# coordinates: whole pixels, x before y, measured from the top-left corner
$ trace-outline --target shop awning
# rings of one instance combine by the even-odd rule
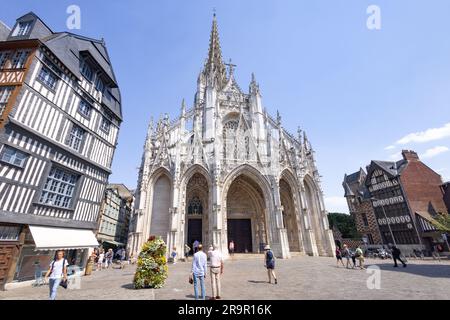
[[[90,248],[99,246],[98,242],[92,230],[61,228],[34,226],[29,226],[33,238],[36,246],[36,250],[77,249]]]
[[[433,225],[434,219],[430,213],[425,211],[416,211],[416,213],[419,217],[419,222],[421,226],[423,232],[432,232],[437,231],[436,227]]]
[[[107,243],[117,246],[125,246],[125,244],[123,243],[111,240],[103,240],[103,243]]]

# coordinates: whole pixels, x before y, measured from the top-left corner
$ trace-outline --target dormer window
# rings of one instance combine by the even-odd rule
[[[13,36],[27,36],[31,29],[32,21],[21,21],[23,22],[19,22],[13,34]]]
[[[92,81],[93,73],[91,67],[84,61],[82,61],[80,67],[80,71],[83,76],[89,81]]]

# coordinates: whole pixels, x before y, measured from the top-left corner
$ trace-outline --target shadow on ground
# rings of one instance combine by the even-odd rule
[[[432,264],[408,264],[407,262],[407,266],[405,269],[400,263],[398,268],[394,268],[393,263],[388,264],[387,262],[383,264],[373,264],[373,266],[377,266],[383,271],[387,271],[413,274],[426,277],[437,278],[450,278],[450,266],[446,265]],[[367,267],[371,265],[367,265]]]
[[[129,284],[122,285],[121,287],[125,289],[134,290],[136,290],[133,283],[129,283]]]

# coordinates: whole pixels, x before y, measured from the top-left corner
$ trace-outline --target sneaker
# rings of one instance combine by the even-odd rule
[[[408,266],[406,265],[405,263],[403,266],[404,268]]]
[[[278,283],[276,278],[275,280],[275,284],[277,284]]]
[[[220,300],[222,298],[220,296],[216,296],[216,300]]]

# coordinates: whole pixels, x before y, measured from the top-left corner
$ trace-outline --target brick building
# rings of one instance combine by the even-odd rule
[[[444,203],[445,203],[447,208],[447,212],[449,212],[450,214],[450,180],[442,185],[442,189],[444,196]]]
[[[344,186],[351,213],[359,210],[371,216],[370,212],[373,212],[380,232],[382,244],[394,243],[405,252],[409,252],[415,249],[431,250],[433,245],[439,243],[447,249],[441,234],[432,224],[434,217],[439,214],[447,213],[447,208],[444,202],[441,176],[426,165],[420,160],[416,152],[408,150],[402,150],[403,159],[396,161],[372,161],[367,168],[367,173],[363,179],[363,169],[359,173],[347,176],[344,181]],[[364,186],[355,193],[354,185],[361,182],[364,178]],[[357,220],[358,231],[361,227]],[[372,210],[368,207],[371,203]]]
[[[377,222],[368,190],[365,184],[367,174],[361,167],[360,170],[349,175],[345,175],[343,185],[350,213],[354,219],[358,233],[367,238],[367,245],[381,245],[382,241]]]

